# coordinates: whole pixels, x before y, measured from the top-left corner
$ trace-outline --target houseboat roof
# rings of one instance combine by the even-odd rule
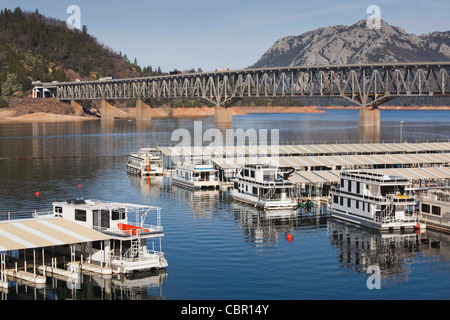
[[[44,217],[25,219],[13,219],[0,222],[0,251],[17,250],[55,246],[104,240],[108,240],[112,238],[105,234],[81,225],[76,222],[62,218],[50,216]]]
[[[81,199],[70,199],[65,201],[57,202],[53,202],[53,206],[63,206],[67,207],[67,206],[92,210],[99,209],[108,209],[129,208],[147,209],[156,208],[151,206],[146,205],[142,205],[123,203],[103,201],[99,200]]]
[[[409,181],[408,177],[390,175],[381,173],[365,171],[366,170],[342,170],[341,173],[341,177],[346,178],[350,178],[360,180],[362,180],[376,184],[391,183],[408,183]]]

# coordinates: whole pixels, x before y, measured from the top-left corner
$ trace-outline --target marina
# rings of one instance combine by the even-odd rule
[[[210,190],[196,190],[172,184],[173,171],[146,179],[127,173],[126,163],[129,155],[144,145],[162,148],[169,122],[164,120],[154,120],[149,133],[136,130],[134,122],[116,120],[113,127],[93,123],[15,125],[0,125],[4,133],[0,145],[11,156],[2,160],[0,183],[10,186],[0,190],[2,212],[35,209],[65,199],[109,199],[115,202],[161,207],[161,219],[164,226],[164,253],[169,265],[158,273],[141,271],[128,274],[103,274],[86,270],[89,245],[84,245],[84,270],[73,267],[74,279],[46,272],[46,283],[38,285],[9,277],[1,298],[10,300],[21,299],[160,299],[332,299],[337,297],[348,299],[438,299],[448,297],[446,261],[450,258],[448,233],[433,230],[427,222],[427,229],[383,232],[330,217],[327,208],[330,188],[340,184],[341,171],[359,170],[407,178],[412,184],[405,189],[406,195],[414,195],[417,210],[418,188],[443,187],[448,184],[448,162],[442,156],[449,152],[438,148],[431,152],[426,151],[422,160],[412,153],[417,165],[408,162],[409,154],[368,154],[358,163],[344,156],[286,156],[286,160],[301,164],[316,157],[314,161],[345,159],[350,167],[331,169],[314,165],[309,170],[280,162],[277,167],[281,176],[292,168],[297,169],[287,178],[293,185],[300,206],[295,210],[262,210],[233,199],[231,180],[239,169],[238,162],[227,162],[217,159],[215,165],[222,188]],[[426,129],[418,123],[405,128],[404,135],[408,140],[419,139],[424,130],[439,142],[427,142],[441,144],[449,126],[440,122],[444,118],[441,114],[424,112],[422,117],[427,124]],[[244,126],[266,118],[277,124],[277,118],[291,130],[289,136],[302,136],[303,116],[255,116],[235,120],[235,125]],[[367,290],[367,269],[374,264],[380,265],[382,290]],[[343,141],[355,134],[352,125],[334,125],[331,136]],[[317,142],[297,145],[322,145],[328,128],[308,119],[308,123],[322,128],[317,134]],[[70,272],[70,244],[63,264],[59,259],[55,268]],[[45,247],[44,254],[46,270],[52,268],[51,259],[58,256]],[[36,276],[42,276],[41,248],[36,248]],[[33,275],[33,247],[27,250],[27,272]],[[385,124],[384,134],[395,136],[395,125]],[[5,260],[9,269],[15,269],[9,252]],[[81,261],[81,246],[76,245],[76,262]],[[162,163],[172,170],[176,167],[162,156]],[[193,120],[183,120],[175,125],[188,127]],[[421,142],[409,142],[400,144],[413,148]],[[21,259],[17,269],[26,271]],[[292,145],[282,139],[279,146]],[[413,112],[405,111],[401,116],[406,117]],[[222,177],[220,169],[230,171]],[[335,113],[352,115],[353,111]],[[398,166],[394,164],[396,159],[402,159]],[[139,226],[135,221],[126,224]]]

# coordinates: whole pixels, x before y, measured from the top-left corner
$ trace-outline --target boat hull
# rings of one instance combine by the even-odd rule
[[[341,220],[370,228],[381,231],[415,229],[418,221],[403,221],[391,223],[384,223],[378,222],[362,217],[346,212],[337,211],[332,209],[331,212],[331,217],[336,218]]]
[[[248,196],[244,196],[233,190],[231,193],[233,200],[239,201],[247,204],[252,205],[260,209],[267,210],[294,210],[298,208],[297,204],[291,201],[261,201],[256,197]]]

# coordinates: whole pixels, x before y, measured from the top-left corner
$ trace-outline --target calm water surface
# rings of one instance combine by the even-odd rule
[[[50,207],[53,201],[79,197],[162,206],[162,221],[165,231],[162,246],[169,264],[165,274],[140,274],[126,279],[122,278],[103,279],[99,277],[83,276],[82,282],[74,288],[62,281],[49,278],[45,289],[36,289],[11,283],[9,293],[1,295],[2,299],[169,299],[276,299],[450,299],[450,235],[429,231],[421,234],[385,235],[318,215],[312,216],[300,212],[292,216],[282,217],[265,216],[252,207],[233,202],[226,191],[206,192],[194,192],[170,185],[170,177],[153,178],[148,181],[126,175],[126,156],[142,146],[169,144],[173,130],[183,128],[193,131],[194,119],[153,120],[151,125],[139,125],[135,121],[119,120],[112,125],[102,125],[100,121],[74,122],[70,123],[0,124],[0,212],[38,209]],[[400,140],[400,121],[404,121],[402,129],[403,140],[412,142],[418,140],[448,140],[450,136],[450,111],[381,111],[382,125],[379,133],[361,133],[358,127],[358,110],[333,110],[323,114],[258,114],[234,117],[233,128],[280,129],[280,142],[342,142],[363,140],[385,141]],[[381,290],[368,290],[367,283],[370,274],[365,271],[369,265],[379,265],[381,270]],[[214,119],[210,117],[202,119],[203,130],[214,127]],[[289,233],[294,236],[290,243],[285,238]]]

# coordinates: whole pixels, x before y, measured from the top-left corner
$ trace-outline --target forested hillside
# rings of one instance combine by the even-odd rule
[[[103,77],[107,76],[122,77],[134,77],[144,75],[154,75],[163,73],[159,68],[146,67],[142,69],[136,64],[129,61],[125,54],[115,52],[98,41],[92,36],[88,34],[86,26],[79,30],[75,29],[71,30],[67,27],[65,22],[43,16],[38,11],[32,12],[24,12],[19,8],[12,10],[3,8],[0,12],[0,107],[5,107],[13,96],[24,96],[31,87],[31,82],[36,80],[45,81],[73,81],[77,79],[89,79],[93,77]]]

